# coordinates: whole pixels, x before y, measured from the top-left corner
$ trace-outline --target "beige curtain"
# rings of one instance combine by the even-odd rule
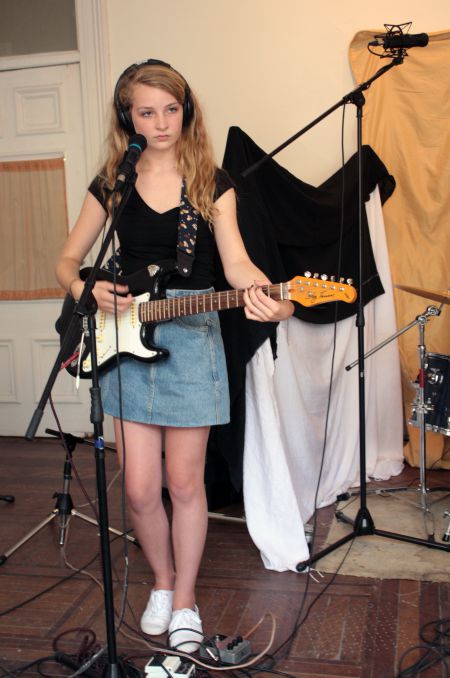
[[[396,180],[397,188],[383,209],[392,275],[394,283],[445,293],[450,283],[450,30],[430,34],[428,47],[410,49],[402,64],[396,66],[376,80],[366,92],[363,120],[363,142],[372,146]],[[418,353],[419,331],[416,326],[399,338],[401,358],[406,422],[411,418],[411,408],[415,393],[412,383],[418,375],[419,359]],[[366,46],[382,29],[357,32],[350,45],[350,61],[356,83],[363,83],[390,61],[371,55]],[[428,352],[442,354],[450,358],[450,305],[443,305],[441,316],[431,319],[425,326],[425,344]],[[407,326],[430,305],[440,306],[439,302],[397,289],[395,295],[398,329]],[[450,438],[440,433],[427,432],[427,466],[450,468]],[[419,465],[419,429],[407,423],[411,442],[405,450],[406,460],[413,465]]]
[[[0,162],[0,229],[2,244],[0,251],[0,300],[11,300],[63,297],[63,291],[57,286],[54,273],[56,258],[68,235],[68,225],[63,158],[11,162]]]

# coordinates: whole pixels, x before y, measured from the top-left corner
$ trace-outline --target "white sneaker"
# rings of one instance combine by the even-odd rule
[[[146,634],[153,635],[159,635],[168,630],[172,614],[172,607],[173,591],[169,590],[152,590],[145,610],[141,618],[140,623],[141,628]]]
[[[173,611],[169,627],[169,633],[168,638],[170,647],[187,653],[191,653],[197,651],[203,639],[203,630],[198,608],[195,604],[194,609],[184,608]]]

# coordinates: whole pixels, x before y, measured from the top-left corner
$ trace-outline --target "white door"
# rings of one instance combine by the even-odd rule
[[[84,153],[83,111],[81,105],[80,68],[78,62],[69,64],[5,71],[0,74],[0,160],[26,160],[42,158],[64,157],[69,224],[73,225],[82,202],[88,181]],[[54,329],[54,323],[59,314],[62,300],[0,301],[0,435],[24,435],[41,396],[59,349],[59,339]],[[81,436],[93,430],[89,415],[88,381],[82,382],[80,390],[76,390],[74,379],[64,372],[59,374],[52,391],[52,399],[64,430]],[[56,429],[55,419],[48,403],[36,435],[43,435],[46,427]],[[1,247],[8,248],[8,242],[3,242]]]

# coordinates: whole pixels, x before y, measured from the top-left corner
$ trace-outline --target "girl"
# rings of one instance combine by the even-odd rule
[[[214,253],[217,246],[227,281],[233,288],[244,289],[245,317],[258,321],[282,321],[295,310],[291,301],[273,301],[259,288],[268,282],[263,273],[249,260],[237,225],[235,191],[229,177],[215,166],[199,103],[183,77],[167,63],[152,59],[126,68],[116,84],[104,166],[89,187],[80,215],[61,253],[56,270],[58,281],[76,300],[80,297],[84,284],[79,276],[80,265],[100,234],[111,211],[113,188],[131,134],[143,134],[148,142],[136,165],[137,179],[117,226],[123,275],[129,275],[156,261],[174,259],[186,224],[194,224],[188,244],[195,255],[190,275],[179,269],[169,278],[166,293],[168,297],[210,292],[214,282]],[[154,585],[141,620],[142,631],[155,636],[169,630],[169,644],[189,653],[195,651],[202,639],[202,625],[195,599],[195,585],[207,532],[207,508],[204,484],[204,462],[210,426],[229,422],[229,400],[226,367],[218,317],[213,311],[157,324],[154,335],[155,344],[169,348],[168,359],[146,364],[129,358],[120,365],[120,393],[116,366],[100,376],[104,410],[114,417],[117,450],[125,478],[129,514],[138,539],[154,575]],[[93,291],[99,309],[110,313],[126,311],[133,299],[127,287],[104,281],[96,281]],[[162,474],[162,433],[163,429],[166,479],[172,505],[172,520],[170,525],[161,498]],[[123,440],[120,425],[120,398],[123,417]]]

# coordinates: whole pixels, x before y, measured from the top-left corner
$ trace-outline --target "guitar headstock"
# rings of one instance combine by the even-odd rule
[[[306,271],[304,276],[296,276],[287,283],[289,295],[289,299],[296,301],[305,306],[311,306],[336,301],[342,301],[346,303],[353,303],[357,297],[357,291],[352,285],[352,280],[340,278],[337,282],[333,277],[329,278],[324,274],[320,276],[316,273],[313,275]]]

